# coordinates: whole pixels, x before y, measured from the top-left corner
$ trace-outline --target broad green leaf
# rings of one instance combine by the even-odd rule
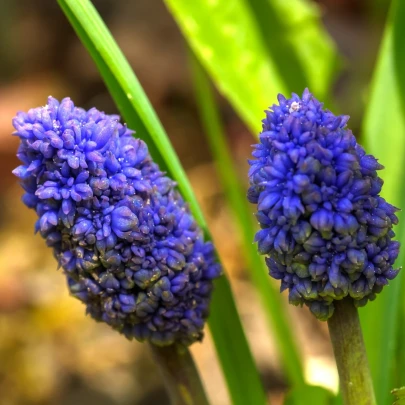
[[[394,1],[392,7],[383,40],[367,107],[363,129],[367,150],[375,155],[385,167],[381,174],[385,182],[382,194],[387,201],[399,207],[405,207],[405,184],[403,180],[405,173],[405,110],[402,95],[405,85],[405,72],[402,68],[404,61],[402,41],[401,37],[405,22],[405,1]],[[389,392],[394,386],[394,369],[402,370],[405,366],[396,364],[397,357],[396,352],[398,343],[397,338],[399,331],[398,321],[405,303],[399,299],[403,297],[404,285],[404,278],[401,272],[377,298],[374,302],[370,303],[361,312],[362,322],[365,340],[376,391],[377,403],[383,405],[392,403]],[[401,223],[395,229],[399,240],[405,241],[405,225]],[[396,265],[401,266],[405,257],[403,248]]]
[[[318,9],[315,3],[305,0],[247,0],[257,23],[257,27],[266,46],[270,58],[274,61],[280,75],[289,90],[300,93],[306,86],[322,100],[327,99],[330,84],[338,66],[338,58],[332,41],[322,25]]]
[[[218,87],[229,100],[253,133],[257,133],[260,128],[264,109],[276,99],[277,92],[286,93],[293,90],[299,94],[307,85],[319,96],[325,96],[336,65],[336,55],[328,35],[320,24],[316,9],[304,0],[192,0],[165,0],[191,47]]]
[[[83,43],[93,58],[111,94],[124,118],[130,127],[137,130],[137,135],[147,142],[153,157],[177,182],[183,197],[187,200],[196,219],[205,232],[206,236],[210,238],[206,224],[189,182],[174,150],[159,120],[142,88],[130,66],[95,9],[89,0],[58,0],[59,4]],[[240,322],[228,280],[224,276],[216,281],[209,323],[218,354],[233,402],[238,405],[255,404],[261,405],[266,403],[266,397]]]
[[[191,47],[220,89],[231,102],[240,115],[255,132],[260,128],[263,111],[274,99],[278,92],[286,92],[286,87],[281,79],[274,62],[267,57],[267,51],[247,2],[240,0],[229,0],[225,1],[217,0],[165,0],[183,32]]]
[[[254,239],[255,231],[252,213],[252,208],[247,205],[246,194],[241,183],[235,174],[236,172],[229,149],[210,83],[203,69],[195,57],[191,54],[190,63],[197,102],[199,106],[200,113],[206,136],[212,152],[218,173],[229,204],[233,212],[242,240],[243,247],[248,266],[249,273],[259,293],[278,346],[283,368],[289,381],[294,385],[299,385],[304,383],[302,364],[295,340],[292,335],[291,329],[279,291],[271,284],[267,269],[263,258],[259,256],[256,245],[252,243]]]

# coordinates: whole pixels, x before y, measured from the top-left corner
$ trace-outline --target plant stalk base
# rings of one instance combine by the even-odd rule
[[[340,301],[335,301],[335,310],[333,315],[328,321],[328,325],[340,379],[340,383],[343,400],[345,405],[376,405],[375,397],[363,338],[357,308],[355,307],[352,298],[348,297]]]
[[[192,357],[188,349],[175,345],[164,347],[158,347],[151,344],[150,346],[156,362],[159,366],[163,379],[171,400],[171,405],[209,405],[202,383]]]

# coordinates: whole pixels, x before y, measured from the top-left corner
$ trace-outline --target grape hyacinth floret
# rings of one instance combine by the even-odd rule
[[[88,313],[96,320],[105,322],[128,337],[161,345],[176,343],[187,345],[202,339],[202,332],[208,309],[214,278],[220,275],[221,269],[216,261],[212,244],[204,242],[202,233],[191,214],[187,205],[176,190],[174,182],[162,173],[150,157],[146,144],[132,136],[132,132],[119,122],[119,117],[105,114],[93,108],[88,111],[76,107],[68,97],[59,102],[50,96],[47,105],[17,114],[12,122],[21,141],[17,157],[23,162],[13,173],[20,178],[25,192],[23,200],[27,206],[36,210],[39,218],[35,227],[53,250],[55,257],[65,273],[71,294],[85,303]]]
[[[371,155],[367,155],[346,126],[349,116],[334,116],[306,89],[301,98],[294,93],[290,100],[279,94],[279,105],[273,105],[264,120],[259,144],[255,145],[253,155],[255,159],[250,161],[248,200],[257,205],[257,219],[262,229],[255,234],[259,252],[265,256],[270,275],[281,282],[281,291],[289,289],[289,302],[294,305],[306,304],[318,319],[327,320],[333,313],[334,307],[333,302],[348,296],[352,297],[356,306],[362,306],[372,299],[397,275],[399,270],[392,267],[399,252],[399,242],[391,240],[395,235],[391,227],[398,222],[395,208],[379,196],[383,182],[376,172],[384,167]]]

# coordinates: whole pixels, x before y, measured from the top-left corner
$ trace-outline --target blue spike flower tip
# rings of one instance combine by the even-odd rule
[[[20,179],[25,192],[23,202],[38,213],[36,228],[52,249],[59,264],[63,269],[71,294],[86,304],[87,311],[94,319],[107,323],[128,337],[161,345],[176,343],[187,345],[202,339],[202,331],[207,314],[214,280],[222,271],[216,260],[212,244],[204,242],[202,233],[191,214],[187,205],[176,190],[174,182],[162,173],[150,157],[146,144],[132,136],[132,132],[119,122],[119,117],[105,114],[93,108],[88,111],[76,107],[68,97],[60,102],[50,96],[47,105],[17,114],[12,122],[21,141],[17,156],[23,164],[12,172]]]
[[[395,214],[397,209],[388,203],[379,195],[383,182],[376,172],[384,167],[371,155],[367,155],[346,125],[349,116],[336,116],[329,111],[306,89],[301,98],[294,93],[290,99],[278,95],[279,103],[266,112],[259,144],[254,146],[253,158],[250,162],[248,200],[257,206],[257,218],[261,228],[256,235],[259,253],[265,255],[270,275],[281,282],[281,291],[288,289],[290,303],[294,305],[306,304],[318,319],[326,320],[334,313],[334,301],[348,296],[352,297],[356,306],[362,306],[374,298],[400,271],[392,267],[399,253],[399,243],[393,240],[394,234],[392,227],[399,222]]]

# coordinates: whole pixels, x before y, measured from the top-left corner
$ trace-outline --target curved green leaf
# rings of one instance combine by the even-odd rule
[[[329,97],[328,90],[339,63],[337,55],[332,41],[321,23],[318,7],[313,3],[303,0],[248,0],[252,12],[257,22],[257,27],[266,46],[270,58],[274,61],[279,73],[290,92],[301,92],[306,86],[321,99],[324,100]]]
[[[191,54],[190,63],[196,97],[199,107],[200,113],[206,136],[212,152],[218,173],[226,195],[227,201],[231,208],[242,239],[242,245],[248,266],[250,276],[260,296],[280,353],[282,366],[290,383],[295,386],[304,385],[303,368],[299,352],[290,327],[280,293],[276,287],[271,283],[264,260],[258,253],[256,246],[253,242],[256,229],[253,222],[252,209],[247,205],[246,196],[241,183],[236,175],[234,164],[229,150],[210,83],[203,69],[195,57]]]
[[[112,96],[129,127],[137,129],[137,136],[145,140],[155,161],[177,181],[179,189],[185,199],[189,202],[192,212],[208,238],[210,237],[205,221],[188,180],[176,154],[155,112],[130,66],[94,7],[89,0],[58,0],[59,4],[83,43],[93,58]],[[213,297],[209,322],[216,348],[234,405],[242,405],[250,404],[265,405],[266,397],[240,322],[228,280],[223,276],[214,283],[216,287]]]
[[[216,0],[165,0],[167,4],[175,17],[191,47],[220,89],[231,102],[240,115],[255,132],[259,129],[264,109],[275,97],[278,92],[283,92],[287,90],[272,60],[267,57],[267,50],[261,38],[252,15],[246,2],[239,0],[220,1]]]

